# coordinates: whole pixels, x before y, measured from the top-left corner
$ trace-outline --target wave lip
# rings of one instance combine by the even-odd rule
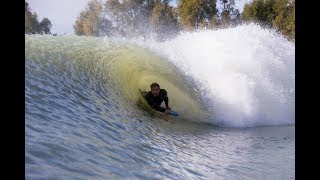
[[[180,68],[187,75],[196,79],[200,88],[203,92],[201,98],[207,102],[208,108],[213,110],[209,121],[217,126],[240,127],[267,126],[272,125],[291,125],[295,123],[295,45],[282,36],[277,34],[275,30],[266,29],[254,24],[249,24],[226,29],[202,31],[191,33],[184,33],[175,39],[162,43],[148,44],[148,47],[154,51],[166,57]]]

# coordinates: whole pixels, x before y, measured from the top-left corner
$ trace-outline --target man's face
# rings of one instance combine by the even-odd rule
[[[152,91],[153,96],[159,96],[159,92],[160,92],[159,88],[156,86],[155,86],[151,88],[151,93]]]

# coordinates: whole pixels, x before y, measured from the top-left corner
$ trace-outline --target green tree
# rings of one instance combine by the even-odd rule
[[[243,12],[240,17],[245,21],[251,21],[260,23],[260,24],[275,28],[288,38],[294,41],[295,37],[295,0],[254,0],[249,4],[245,4]]]
[[[220,2],[223,6],[223,8],[221,14],[221,20],[220,25],[223,27],[227,27],[231,25],[235,25],[239,23],[240,21],[240,14],[238,9],[235,9],[235,0],[220,0]]]
[[[120,35],[127,36],[141,36],[150,34],[152,29],[151,20],[152,11],[154,7],[156,0],[125,0],[121,1],[115,0],[108,0],[105,4],[106,10],[109,17],[112,22]]]
[[[208,29],[214,29],[219,27],[220,25],[219,18],[219,14],[214,15],[216,16],[211,16],[213,17],[209,20]]]
[[[109,20],[108,21],[104,15],[103,6],[98,0],[90,0],[87,7],[83,12],[81,12],[74,25],[74,30],[75,34],[80,35],[93,36],[97,36],[110,35],[110,33],[112,28],[112,24]]]
[[[272,21],[273,21],[275,17],[275,13],[273,9],[274,3],[275,5],[275,0],[254,0],[250,3],[252,4],[245,4],[243,12],[241,15],[241,18],[245,21],[250,21],[257,22],[262,25],[266,25],[267,26],[272,27]]]
[[[47,18],[42,18],[44,19],[40,22],[39,27],[40,33],[43,34],[41,33],[47,34],[51,34],[51,31],[50,33],[52,25],[49,19]]]
[[[211,22],[215,22],[211,20],[215,17],[217,13],[216,4],[216,0],[181,0],[178,5],[178,10],[180,21],[181,26],[185,29],[191,31],[200,27],[209,27]]]
[[[43,20],[39,23],[37,14],[35,13],[32,14],[32,13],[27,2],[25,2],[25,33],[28,34],[51,34],[50,30],[52,26],[52,25],[49,19],[47,18],[43,18]]]
[[[168,5],[168,1],[161,2],[160,0],[157,0],[153,9],[151,18],[151,22],[153,30],[157,35],[158,40],[164,40],[170,38],[178,33],[179,29],[177,19],[174,15],[173,8]]]
[[[79,23],[82,25],[82,30],[84,34],[84,35],[91,36],[98,36],[99,34],[99,26],[98,21],[99,23],[100,14],[102,11],[102,7],[100,3],[96,0],[93,0],[88,3],[88,7],[86,11],[82,14],[82,22]]]
[[[112,22],[114,32],[111,33],[115,35],[125,36],[127,28],[126,29],[127,24],[123,22],[125,22],[125,17],[122,15],[124,11],[124,5],[117,0],[107,0],[105,4],[104,3],[105,10],[109,20]]]
[[[289,37],[290,39],[294,39],[295,37],[295,1],[283,0],[277,0],[274,5],[273,7],[275,14],[275,18],[272,22],[274,27],[275,27],[281,32],[285,35]]]
[[[29,5],[26,1],[25,4],[25,33],[28,34],[33,34],[37,33],[38,25],[39,23],[37,19],[37,15],[36,13],[32,14],[31,9],[30,11]]]
[[[229,25],[231,22],[231,17],[229,9],[227,8],[228,0],[221,0],[221,4],[223,4],[223,7],[221,15],[221,22],[222,26],[229,26]]]
[[[251,6],[251,4],[246,3],[244,6],[243,11],[241,15],[241,19],[245,21],[253,21],[254,19],[254,10]]]
[[[81,12],[80,15],[81,16],[78,16],[76,21],[73,27],[74,27],[74,31],[76,35],[85,35],[85,33],[83,29],[83,23],[86,16],[86,13],[85,12]]]

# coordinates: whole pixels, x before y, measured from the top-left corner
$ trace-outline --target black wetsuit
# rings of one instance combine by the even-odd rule
[[[148,103],[151,107],[152,108],[158,111],[165,112],[166,108],[160,107],[161,104],[164,100],[165,102],[166,107],[170,107],[168,105],[168,100],[167,91],[164,89],[160,89],[159,96],[154,97],[151,91],[150,91],[145,94],[145,98]]]

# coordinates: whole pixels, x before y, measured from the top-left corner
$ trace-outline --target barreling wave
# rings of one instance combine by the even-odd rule
[[[137,104],[141,96],[138,89],[149,90],[151,82],[158,82],[160,86],[168,91],[170,105],[180,114],[179,118],[183,120],[209,123],[220,126],[252,127],[250,126],[294,124],[294,45],[271,31],[252,25],[225,30],[181,34],[178,38],[165,42],[127,40],[116,38],[108,38],[82,37],[71,35],[65,36],[25,35],[26,50],[26,92],[41,97],[37,90],[42,88],[54,96],[56,105],[68,99],[72,102],[65,107],[73,111],[84,109],[92,110],[91,106],[98,106],[99,114],[103,113],[111,118],[130,119],[130,117],[145,118],[146,114]]]
[[[193,121],[200,121],[207,118],[205,107],[199,99],[198,95],[194,93],[195,90],[191,80],[189,81],[179,69],[172,63],[149,50],[138,46],[135,44],[125,40],[107,39],[89,37],[67,36],[56,37],[52,36],[26,35],[26,71],[31,74],[26,76],[27,82],[37,83],[31,79],[46,77],[42,82],[45,87],[57,88],[63,85],[67,94],[61,92],[61,89],[51,89],[51,91],[65,96],[65,98],[71,98],[68,96],[77,96],[79,101],[84,100],[89,103],[99,102],[105,105],[100,108],[108,114],[116,114],[121,117],[125,118],[127,114],[133,114],[139,116],[143,116],[138,103],[141,96],[138,89],[149,90],[151,82],[158,82],[162,88],[167,89],[170,100],[170,106],[180,113],[180,118]],[[79,105],[84,106],[81,102],[76,102],[75,106]],[[30,88],[28,83],[26,88]]]

